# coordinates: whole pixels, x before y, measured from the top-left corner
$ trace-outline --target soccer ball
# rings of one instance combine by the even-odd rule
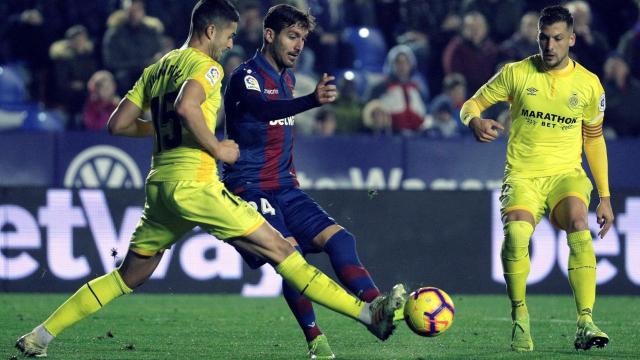
[[[417,334],[422,336],[431,337],[439,335],[451,327],[454,317],[455,310],[454,304],[448,294],[439,288],[431,287],[422,287],[411,293],[404,307],[404,317],[409,328]]]

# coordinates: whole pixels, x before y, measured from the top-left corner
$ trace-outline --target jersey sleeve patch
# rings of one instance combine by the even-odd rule
[[[212,66],[207,72],[205,75],[205,77],[209,83],[213,86],[220,80],[221,76],[220,77],[220,72],[216,66]]]
[[[250,75],[246,75],[244,78],[244,81],[246,89],[251,90],[260,91],[260,88],[258,80],[254,77]]]
[[[602,93],[599,99],[598,105],[599,109],[600,112],[604,112],[606,107],[606,100],[605,95],[606,94]]]

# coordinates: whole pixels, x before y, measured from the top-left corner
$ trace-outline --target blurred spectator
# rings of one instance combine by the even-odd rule
[[[73,129],[80,126],[79,115],[85,102],[87,90],[86,85],[90,77],[97,69],[97,63],[95,57],[93,43],[89,40],[87,29],[81,25],[76,25],[69,28],[65,33],[65,38],[53,43],[48,51],[53,64],[53,87],[52,100],[61,105],[63,110],[68,115],[67,127]]]
[[[237,35],[234,40],[234,43],[242,48],[246,54],[252,57],[254,53],[261,48],[263,37],[263,21],[261,5],[259,1],[244,1],[240,8],[240,22]]]
[[[610,48],[605,36],[591,27],[592,17],[590,5],[585,1],[577,0],[567,3],[565,6],[571,13],[574,19],[574,32],[576,35],[576,41],[574,46],[569,49],[576,61],[595,74],[601,75],[604,63]]]
[[[518,22],[524,12],[526,1],[522,0],[462,0],[462,13],[477,12],[481,13],[489,21],[490,37],[498,41],[503,41],[511,36],[518,29]]]
[[[385,68],[387,75],[386,79],[380,84],[373,88],[370,99],[379,99],[384,105],[387,111],[390,113],[392,121],[392,128],[394,132],[407,134],[421,130],[426,113],[425,95],[421,91],[420,81],[415,72],[416,60],[410,48],[405,45],[397,45],[389,51]]]
[[[235,47],[230,50],[224,53],[220,62],[223,67],[224,75],[222,82],[222,87],[221,87],[223,94],[226,89],[227,82],[231,75],[234,70],[244,61],[246,56],[244,51],[239,47]]]
[[[439,93],[442,91],[441,87],[444,76],[444,70],[442,64],[442,55],[449,42],[460,33],[462,26],[462,17],[455,12],[451,12],[445,16],[440,25],[431,35],[429,39],[430,53],[433,54],[429,59],[428,67],[428,71],[423,74],[428,74],[427,78],[429,89],[434,91],[435,93]]]
[[[537,41],[538,33],[538,20],[539,14],[536,12],[528,12],[522,16],[518,32],[514,33],[510,38],[501,44],[500,49],[504,58],[508,61],[518,61],[537,53],[539,49]]]
[[[377,136],[392,135],[391,117],[386,110],[384,104],[378,100],[372,100],[366,104],[363,110],[363,123],[364,127],[363,132]]]
[[[459,115],[461,107],[466,99],[466,82],[463,76],[457,73],[453,73],[446,76],[443,82],[443,92],[434,98],[429,107],[432,121],[426,127],[427,135],[431,137],[444,138],[450,138],[459,136],[463,130]]]
[[[18,72],[27,85],[32,100],[42,102],[46,100],[47,69],[49,64],[47,50],[50,43],[50,33],[45,26],[44,19],[41,13],[38,9],[28,9],[9,17],[5,27],[2,42],[6,44],[8,53],[7,58],[7,63],[13,63],[20,67]]]
[[[474,93],[479,87],[491,77],[493,73],[498,60],[498,48],[488,37],[488,26],[485,18],[480,12],[471,12],[464,16],[461,36],[454,37],[445,50],[442,57],[444,70],[445,74],[460,73],[465,77],[470,93]]]
[[[341,0],[307,0],[308,8],[316,20],[316,27],[312,33],[310,33],[308,41],[309,49],[304,51],[312,50],[315,56],[315,72],[319,74],[325,73],[335,73],[337,69],[350,67],[353,67],[353,49],[350,43],[342,40],[341,34],[347,27],[345,7],[345,1]],[[298,6],[302,9],[306,8]]]
[[[352,72],[348,72],[343,76],[342,76],[336,81],[339,95],[333,106],[337,120],[338,119],[336,133],[346,134],[355,133],[361,130],[362,122],[362,118],[361,113],[362,109],[362,105],[358,96],[355,82],[353,77],[355,76]]]
[[[640,80],[640,0],[635,0],[638,8],[638,20],[633,27],[623,34],[618,45],[618,51],[624,58],[626,62],[630,67],[630,71],[633,77]]]
[[[156,18],[145,16],[144,0],[122,0],[122,9],[112,13],[107,21],[108,28],[103,41],[103,54],[105,66],[114,73],[118,88],[118,93],[123,94],[131,88],[146,66],[158,59],[162,50],[162,42],[163,24]]]
[[[640,136],[640,119],[632,108],[636,104],[640,101],[640,81],[629,74],[631,73],[628,65],[622,57],[618,55],[613,55],[605,62],[604,71],[604,85],[607,101],[605,115],[605,136],[614,137]]]
[[[120,99],[116,93],[116,84],[113,76],[109,71],[101,70],[93,74],[88,82],[87,86],[89,94],[86,102],[84,108],[83,120],[84,126],[87,130],[99,131],[104,130],[109,117],[118,105]]]
[[[335,135],[337,121],[335,113],[331,107],[326,106],[321,108],[316,114],[314,121],[314,128],[313,133],[314,135],[326,137]]]

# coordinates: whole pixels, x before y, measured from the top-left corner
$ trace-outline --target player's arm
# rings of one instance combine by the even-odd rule
[[[228,140],[218,141],[213,133],[208,127],[201,106],[206,99],[206,94],[200,82],[190,79],[184,83],[175,101],[175,110],[182,120],[182,124],[193,134],[197,142],[208,152],[215,158],[224,162],[232,164],[239,158],[239,146],[232,140]]]
[[[583,124],[583,133],[584,151],[600,198],[600,202],[596,211],[597,221],[601,228],[599,235],[602,239],[608,231],[613,223],[614,217],[610,200],[610,195],[608,179],[608,163],[605,140],[603,135],[602,124],[602,120],[594,125]]]
[[[499,135],[498,130],[504,130],[504,127],[498,122],[492,119],[485,119],[481,118],[481,113],[488,108],[492,104],[483,97],[482,94],[477,94],[464,103],[461,109],[461,119],[464,124],[473,130],[474,135],[479,142],[490,142],[496,139]]]
[[[514,76],[512,67],[508,63],[486,83],[468,100],[464,103],[460,113],[461,120],[463,124],[471,128],[477,140],[483,142],[490,142],[496,139],[499,135],[498,130],[504,130],[504,127],[498,122],[492,119],[485,119],[481,118],[481,113],[493,104],[503,101],[508,101],[514,85]]]
[[[133,102],[126,98],[120,101],[118,106],[111,115],[108,121],[107,125],[110,135],[116,135],[134,137],[145,137],[154,135],[155,131],[152,122],[143,120],[141,117],[144,111]]]
[[[243,82],[235,86],[242,86],[241,91],[235,93],[240,94],[239,105],[245,110],[253,114],[258,118],[264,121],[276,120],[292,116],[318,106],[333,102],[337,99],[337,90],[335,85],[328,83],[336,78],[323,73],[323,77],[319,81],[314,92],[308,95],[288,100],[267,100],[259,88],[256,89],[246,85],[240,75],[238,78]]]

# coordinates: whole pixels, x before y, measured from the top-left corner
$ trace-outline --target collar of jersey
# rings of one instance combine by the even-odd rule
[[[546,70],[547,73],[552,76],[557,77],[562,77],[570,75],[576,69],[577,65],[577,63],[572,59],[568,59],[570,60],[565,68],[557,70]]]
[[[266,70],[269,75],[276,79],[278,79],[283,75],[286,70],[287,69],[283,70],[282,74],[279,74],[261,53],[258,49],[255,56],[254,57],[256,61],[257,64],[262,68]]]

